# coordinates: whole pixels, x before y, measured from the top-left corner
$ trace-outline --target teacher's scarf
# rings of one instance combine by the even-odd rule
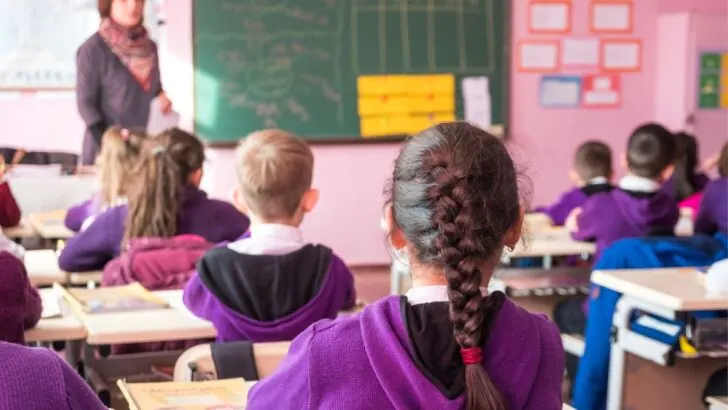
[[[151,86],[151,74],[157,63],[157,55],[156,48],[145,27],[141,24],[133,28],[126,28],[116,23],[109,18],[103,18],[100,24],[99,33],[103,39],[113,52],[122,62],[134,77],[141,85],[146,92]]]

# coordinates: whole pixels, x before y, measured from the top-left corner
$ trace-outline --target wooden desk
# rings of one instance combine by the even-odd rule
[[[44,342],[59,341],[82,340],[86,337],[86,331],[82,323],[69,310],[61,315],[63,316],[44,319],[41,319],[35,327],[25,332],[25,338],[27,342]],[[46,309],[46,301],[50,299],[55,299],[56,297],[53,289],[49,288],[40,290],[41,296],[44,300],[44,309]]]
[[[66,214],[66,210],[58,210],[60,211],[55,211],[31,214],[28,218],[29,223],[42,238],[49,239],[66,239],[70,238],[75,234],[65,226],[64,222]]]
[[[39,235],[26,219],[22,219],[19,225],[13,227],[3,228],[2,229],[3,234],[7,237],[11,239],[17,239],[34,238]]]
[[[655,304],[667,309],[676,311],[719,310],[728,309],[728,293],[716,294],[709,294],[704,286],[705,274],[693,268],[669,269],[662,269],[595,271],[592,276],[592,281],[596,284],[613,290],[627,296],[632,296],[644,301]]]
[[[596,244],[588,242],[581,242],[573,240],[567,230],[562,227],[552,227],[535,233],[531,233],[516,245],[514,251],[510,253],[509,257],[528,257],[561,256],[591,254],[596,253]]]
[[[703,357],[687,359],[674,359],[674,346],[651,339],[632,331],[631,325],[634,312],[640,311],[671,320],[680,319],[685,312],[701,310],[728,310],[728,293],[718,294],[709,294],[704,287],[704,274],[693,268],[668,268],[660,269],[595,271],[592,276],[593,283],[623,294],[616,306],[612,322],[615,342],[611,344],[610,356],[607,409],[614,410],[626,408],[698,408],[700,401],[700,394],[709,375],[718,368],[725,366],[724,359],[719,360]],[[636,384],[626,380],[640,380]]]
[[[91,345],[100,345],[180,340],[210,338],[216,337],[216,330],[211,323],[196,317],[182,305],[182,290],[154,292],[169,301],[172,308],[146,311],[81,315],[79,318],[86,328],[87,332],[87,343]]]
[[[25,266],[30,280],[35,286],[47,286],[51,285],[55,282],[66,283],[67,279],[67,275],[58,266],[57,260],[58,260],[55,250],[33,250],[31,251],[26,251],[24,259]]]

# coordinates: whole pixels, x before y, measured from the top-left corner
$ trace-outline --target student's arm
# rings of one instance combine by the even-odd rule
[[[701,201],[698,213],[694,223],[694,232],[703,234],[712,235],[717,229],[717,222],[713,213],[713,208],[716,200],[713,188],[714,184],[708,186],[704,192]]]
[[[527,401],[522,410],[561,409],[562,403],[562,387],[565,357],[560,334],[556,326],[544,317],[540,317],[534,320],[540,320],[540,347],[540,367],[538,371]]]
[[[76,58],[77,78],[75,91],[78,111],[84,122],[91,132],[96,143],[100,146],[102,137],[108,126],[100,109],[100,92],[101,88],[100,73],[102,62],[98,60],[99,55],[94,55],[94,48],[92,43],[87,43],[79,48]]]
[[[42,315],[42,300],[38,291],[28,278],[23,266],[25,285],[24,293],[25,291],[25,300],[23,312],[24,316],[23,321],[25,330],[35,327]]]
[[[310,374],[309,361],[311,346],[316,334],[316,324],[309,327],[293,340],[287,355],[273,374],[255,384],[249,392],[247,410],[282,408],[286,409],[310,409],[312,405],[310,401]]]
[[[206,320],[212,320],[215,311],[220,309],[220,302],[206,287],[199,278],[196,271],[185,287],[183,293],[183,301],[188,310],[196,316]]]
[[[93,200],[90,199],[78,205],[71,207],[67,212],[64,222],[65,226],[70,230],[74,232],[79,232],[85,220],[93,214],[92,208],[93,206]]]
[[[576,230],[571,232],[572,238],[579,241],[594,241],[598,235],[598,226],[597,222],[601,216],[598,207],[600,202],[590,198],[583,206],[580,211],[574,210],[580,213],[576,217]]]
[[[560,226],[564,225],[567,218],[574,208],[579,205],[574,197],[575,195],[580,194],[580,191],[577,193],[573,190],[565,193],[560,196],[557,201],[549,206],[537,208],[536,212],[541,212],[549,216],[553,225]]]
[[[63,271],[70,272],[83,272],[103,269],[107,262],[114,258],[115,247],[122,241],[124,221],[121,208],[114,208],[98,216],[94,222],[85,230],[76,234],[73,238],[69,239],[59,257],[58,264]]]
[[[16,226],[20,223],[21,217],[20,210],[16,202],[9,185],[7,181],[0,183],[0,227],[9,227]]]
[[[39,294],[37,290],[30,281],[25,267],[22,261],[7,251],[0,252],[0,266],[5,277],[2,280],[4,285],[3,290],[6,292],[13,292],[12,296],[8,295],[7,300],[18,308],[22,317],[22,322],[25,330],[29,329],[35,326],[41,317],[42,309],[42,302]]]
[[[344,296],[342,305],[339,310],[347,310],[355,307],[357,298],[353,274],[345,263],[337,255],[332,255],[331,265],[330,269],[331,273],[336,272],[338,275],[340,286],[341,286],[339,291],[343,293]]]
[[[109,410],[101,402],[97,396],[91,389],[85,381],[79,376],[77,372],[73,369],[60,357],[49,350],[47,350],[49,356],[49,360],[56,360],[61,368],[66,395],[65,400],[68,409],[73,410],[80,409],[87,410]]]

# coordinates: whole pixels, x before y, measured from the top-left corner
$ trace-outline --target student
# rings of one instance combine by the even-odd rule
[[[662,191],[672,196],[678,203],[702,191],[710,180],[706,174],[697,171],[698,165],[698,143],[694,136],[685,132],[678,132],[675,137],[677,151],[674,163],[674,170],[670,178],[662,185]]]
[[[51,350],[43,348],[33,348],[0,342],[0,361],[2,365],[0,373],[0,409],[66,410],[99,410],[106,409],[97,396],[74,370],[60,357]]]
[[[573,210],[583,205],[586,200],[593,195],[604,192],[610,192],[612,188],[611,182],[612,174],[612,159],[610,147],[601,141],[588,141],[579,146],[575,154],[573,169],[569,172],[569,176],[575,187],[561,196],[555,203],[547,207],[537,208],[536,212],[542,212],[549,216],[553,224],[559,226],[564,224],[566,219]]]
[[[696,233],[711,234],[718,232],[728,234],[728,144],[724,144],[718,163],[718,172],[720,177],[708,184],[704,191],[702,198],[699,212],[695,221],[694,229]]]
[[[174,128],[148,140],[142,150],[133,190],[130,194],[129,204],[110,209],[99,215],[89,227],[68,240],[59,258],[59,268],[69,272],[79,272],[102,269],[107,262],[120,254],[123,245],[133,238],[153,237],[170,237],[183,234],[196,234],[213,243],[234,240],[247,231],[249,220],[228,203],[208,198],[206,193],[199,189],[204,159],[204,146],[195,136],[179,129]]]
[[[6,177],[6,164],[4,159],[0,158],[0,227],[11,227],[19,225],[21,218],[21,213],[19,208],[13,195]]]
[[[30,281],[22,261],[9,252],[4,250],[0,254],[0,292],[0,341],[21,344],[25,343],[24,331],[34,327],[40,319],[42,310],[42,304],[40,296],[37,290]]]
[[[617,188],[610,192],[597,194],[589,198],[582,207],[574,210],[568,219],[567,224],[574,239],[585,241],[597,241],[597,259],[604,249],[618,239],[651,235],[671,235],[679,218],[679,211],[673,197],[661,191],[661,184],[672,172],[676,149],[675,139],[672,133],[659,124],[650,123],[639,126],[631,135],[628,142],[627,153],[623,160],[629,173],[619,181]]]
[[[405,142],[395,163],[387,216],[390,225],[389,239],[394,249],[405,250],[409,256],[414,287],[404,296],[390,296],[368,306],[358,315],[333,321],[319,321],[296,338],[276,373],[257,383],[250,391],[248,409],[292,408],[299,409],[487,409],[491,410],[560,409],[564,353],[558,329],[543,316],[529,313],[514,304],[500,292],[485,296],[487,285],[505,247],[513,247],[519,239],[523,222],[515,166],[500,139],[465,122],[437,124]]]
[[[353,275],[341,259],[325,246],[306,243],[299,228],[305,214],[313,210],[318,199],[318,190],[312,189],[313,155],[308,145],[298,137],[280,130],[264,130],[248,136],[237,151],[237,172],[239,184],[234,196],[236,206],[250,216],[252,222],[250,235],[228,245],[216,248],[207,253],[198,264],[197,275],[193,276],[184,292],[184,302],[193,313],[212,322],[217,330],[218,341],[244,340],[258,342],[291,340],[310,325],[320,319],[336,317],[339,311],[352,308],[356,303]]]
[[[99,179],[100,191],[91,199],[69,209],[65,219],[65,226],[72,231],[77,232],[83,227],[88,226],[97,214],[102,212],[109,208],[127,203],[126,193],[133,169],[138,159],[142,141],[146,138],[143,133],[130,131],[119,127],[112,127],[104,133],[101,153],[96,161],[99,171]]]

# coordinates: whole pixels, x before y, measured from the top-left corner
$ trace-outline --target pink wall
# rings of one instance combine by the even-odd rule
[[[641,73],[626,75],[623,80],[624,104],[621,109],[594,111],[544,110],[538,106],[538,75],[514,72],[511,80],[513,147],[519,162],[527,171],[533,182],[535,203],[547,202],[569,185],[565,172],[575,147],[586,138],[598,138],[609,142],[617,154],[621,151],[630,130],[638,123],[652,119],[654,111],[654,77],[656,72],[655,59],[657,46],[656,29],[658,12],[690,9],[693,2],[689,0],[635,0],[635,36],[644,42],[644,65]],[[330,245],[351,264],[383,263],[389,260],[378,224],[382,203],[382,189],[397,151],[396,145],[368,146],[314,147],[316,158],[315,185],[321,189],[321,204],[304,222],[306,238]],[[82,128],[78,119],[72,94],[57,96],[21,96],[0,94],[0,110],[3,120],[0,136],[0,145],[9,145],[21,141],[32,148],[79,150]],[[161,41],[163,72],[166,88],[188,127],[192,122],[192,47],[191,0],[166,1],[167,24]],[[213,196],[227,198],[234,184],[231,150],[210,150],[204,185]],[[514,0],[514,42],[527,37],[526,26],[528,0]],[[573,0],[574,35],[588,35],[587,22],[588,0]],[[700,0],[700,9],[725,10],[724,0]]]

